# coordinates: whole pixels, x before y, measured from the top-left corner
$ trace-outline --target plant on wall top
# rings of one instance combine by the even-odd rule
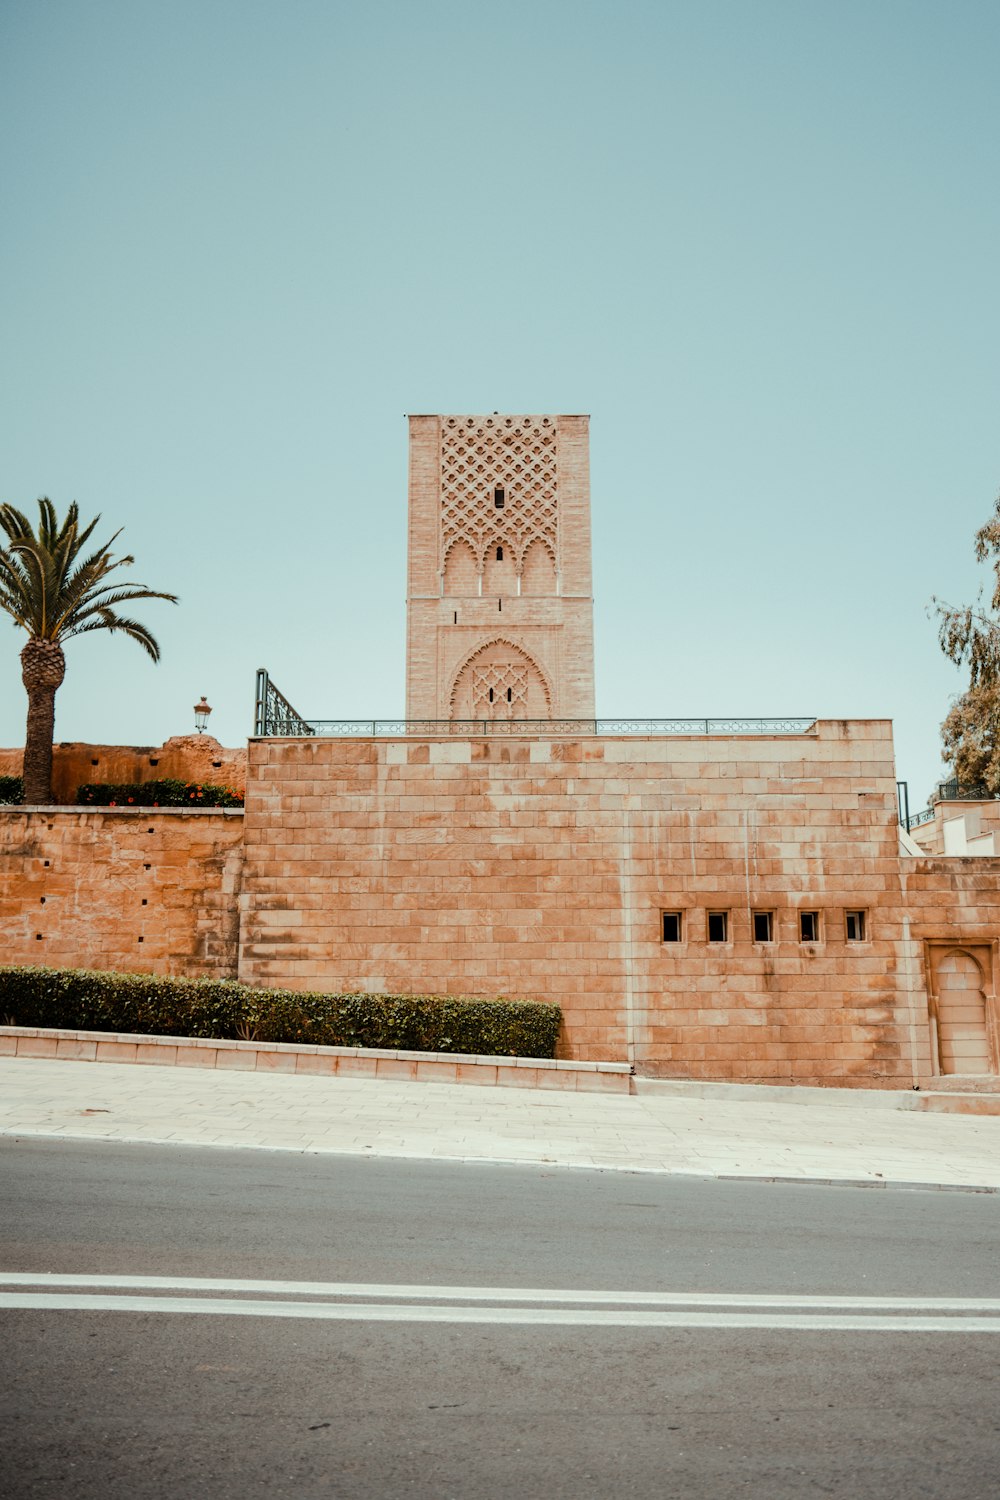
[[[24,803],[41,805],[51,802],[52,751],[55,695],[65,676],[64,641],[98,629],[121,633],[136,641],[156,662],[160,654],[156,640],[142,623],[118,613],[119,606],[150,597],[176,603],[177,597],[113,575],[121,568],[135,564],[132,556],[113,557],[110,550],[121,531],[86,555],[84,551],[100,517],[81,528],[77,503],[72,502],[62,522],[48,498],[38,500],[40,514],[37,531],[23,514],[9,504],[0,505],[0,524],[8,539],[0,551],[0,606],[30,637],[21,652],[22,679],[29,699],[24,757]]]
[[[952,767],[960,786],[983,789],[993,795],[1000,795],[1000,501],[998,497],[992,518],[975,533],[975,555],[978,562],[993,561],[994,587],[988,606],[984,605],[981,590],[975,604],[955,607],[935,598],[941,649],[952,662],[969,670],[969,688],[955,699],[942,726],[942,758]]]

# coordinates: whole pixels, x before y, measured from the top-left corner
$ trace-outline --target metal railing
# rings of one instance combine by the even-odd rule
[[[917,814],[911,815],[907,826],[909,830],[926,823],[932,821],[935,815],[935,810],[933,807],[924,810]]]
[[[254,737],[299,737],[313,735],[316,731],[297,712],[271,681],[265,668],[257,669],[254,726]]]
[[[964,800],[975,801],[996,800],[996,794],[990,791],[983,783],[969,784],[960,784],[956,778],[938,784],[936,795],[936,800]]]
[[[282,715],[278,710],[258,711],[256,734],[262,736],[375,737],[421,736],[430,738],[457,737],[544,737],[617,736],[786,736],[807,734],[815,727],[816,718],[748,719],[655,719],[633,718],[595,719],[540,719],[418,720],[396,719],[302,720],[271,684],[271,691],[288,711]]]

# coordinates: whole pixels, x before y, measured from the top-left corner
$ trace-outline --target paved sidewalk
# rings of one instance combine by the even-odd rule
[[[414,1158],[559,1164],[574,1167],[716,1176],[1000,1189],[1000,1118],[928,1115],[851,1101],[791,1103],[767,1099],[581,1095],[535,1090],[211,1071],[102,1063],[0,1058],[0,1135],[247,1147]]]

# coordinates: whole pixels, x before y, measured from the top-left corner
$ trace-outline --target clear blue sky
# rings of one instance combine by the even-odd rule
[[[68,644],[68,679],[57,700],[57,738],[151,744],[192,727],[191,704],[207,693],[218,738],[239,745],[250,729],[254,668],[263,663],[299,709],[314,717],[399,714],[403,704],[406,412],[591,412],[598,707],[601,713],[893,717],[900,771],[918,805],[938,773],[938,725],[963,678],[940,655],[925,607],[932,593],[961,601],[978,586],[971,541],[1000,489],[1000,7],[994,1],[798,0],[508,0],[508,4],[93,0],[5,0],[0,10],[0,87],[3,232],[0,236],[0,498],[30,509],[40,493],[122,527],[140,579],[182,595],[181,607],[144,606],[164,653],[156,668],[129,641],[94,637]],[[0,655],[0,745],[22,743],[25,704],[13,628]]]

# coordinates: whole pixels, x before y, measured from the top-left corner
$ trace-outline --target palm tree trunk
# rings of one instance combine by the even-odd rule
[[[29,805],[50,805],[52,801],[51,783],[54,728],[54,699],[65,673],[65,659],[61,648],[57,643],[33,636],[21,652],[22,680],[28,695],[28,709],[23,767],[23,803]]]
[[[38,688],[29,692],[29,698],[23,766],[23,803],[31,805],[52,805],[52,776],[55,688]]]

